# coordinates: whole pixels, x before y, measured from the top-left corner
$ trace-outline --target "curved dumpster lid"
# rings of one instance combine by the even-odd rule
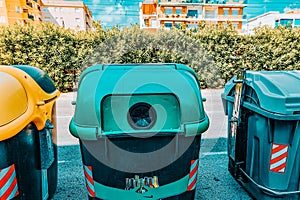
[[[99,106],[104,98],[109,95],[156,94],[174,94],[179,101],[180,107],[181,123],[196,123],[206,118],[202,103],[202,99],[200,91],[200,87],[197,76],[193,70],[185,65],[177,64],[126,64],[120,65],[116,64],[106,65],[98,64],[87,69],[82,73],[80,78],[75,110],[74,119],[75,123],[91,127],[98,126],[101,120],[101,111]],[[81,113],[88,113],[89,116],[85,116]]]
[[[246,84],[252,87],[255,91],[258,97],[260,107],[263,109],[273,113],[276,113],[286,115],[300,114],[300,71],[246,71]]]
[[[0,118],[0,141],[8,139],[16,135],[30,123],[34,123],[38,130],[42,130],[45,126],[47,120],[52,120],[53,105],[60,94],[56,89],[52,81],[45,72],[34,67],[22,65],[8,66],[4,66],[0,65],[0,93],[5,95],[0,100],[1,115]]]
[[[4,94],[6,98],[0,98],[0,108],[1,112],[0,119],[0,127],[16,119],[20,116],[27,110],[28,102],[27,96],[25,90],[20,82],[14,77],[6,73],[0,72],[0,94]]]

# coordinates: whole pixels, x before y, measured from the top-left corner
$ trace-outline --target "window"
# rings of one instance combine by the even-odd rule
[[[179,28],[181,27],[179,23],[175,23],[174,27],[177,29],[181,29]]]
[[[165,15],[172,15],[172,8],[165,8]]]
[[[196,10],[188,10],[187,16],[190,17],[198,17],[198,11]]]
[[[176,15],[181,15],[182,13],[182,9],[180,8],[176,8]]]
[[[16,7],[16,11],[17,13],[21,13],[21,9],[17,6]]]
[[[287,26],[288,27],[292,27],[293,19],[280,19],[280,25]]]
[[[62,12],[63,12],[63,8],[59,8],[59,11]]]
[[[47,8],[43,8],[44,13],[45,12],[49,12],[49,9]]]
[[[294,26],[295,27],[300,27],[300,19],[295,19]]]
[[[225,13],[222,15],[227,16],[229,15],[229,9],[223,9],[223,13]]]
[[[0,23],[5,23],[5,17],[4,16],[0,16]]]
[[[44,20],[45,22],[49,22],[50,21],[50,17],[45,17]]]
[[[239,14],[239,10],[237,9],[233,9],[232,12],[232,16],[238,16]]]
[[[173,24],[172,26],[172,23],[166,23],[163,25],[167,28],[172,28]]]
[[[80,22],[80,18],[75,18],[75,21],[79,23]]]
[[[151,27],[157,27],[157,20],[155,19],[151,19]]]
[[[79,8],[75,8],[75,12],[78,12],[76,13],[80,12],[80,9]]]
[[[275,20],[275,27],[278,27],[279,25],[279,20],[277,20],[279,19]]]
[[[205,18],[216,18],[216,12],[214,10],[210,11],[211,10],[205,12]]]
[[[187,27],[190,28],[197,28],[195,29],[199,28],[198,24],[188,24]]]
[[[232,23],[233,28],[236,30],[238,30],[238,23]]]
[[[58,8],[56,7],[54,7],[54,11],[57,12],[58,12]]]

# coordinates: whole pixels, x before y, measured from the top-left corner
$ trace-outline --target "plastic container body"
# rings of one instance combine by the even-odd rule
[[[199,163],[199,155],[201,135],[208,127],[209,121],[203,107],[199,84],[195,73],[185,65],[169,64],[145,64],[141,65],[98,65],[88,68],[80,77],[75,113],[70,125],[70,132],[76,137],[80,139],[82,157],[83,161],[89,199],[165,199],[180,195],[179,199],[193,199],[195,188]]]
[[[225,113],[228,114],[228,141],[229,171],[249,192],[253,196],[257,199],[300,199],[300,151],[299,147],[300,143],[300,130],[298,126],[300,119],[300,88],[295,86],[300,84],[300,71],[280,71],[266,72],[246,71],[243,78],[240,108],[240,116],[238,120],[234,120],[233,116],[236,103],[235,99],[236,89],[236,76],[226,84],[225,91],[222,95]],[[233,134],[232,124],[238,122],[236,133]]]
[[[59,94],[50,78],[42,70],[29,66],[0,66],[0,93],[5,95],[0,99],[0,105],[2,113],[0,119],[0,152],[1,156],[0,165],[0,199],[42,200],[50,198],[54,195],[57,183],[57,163],[56,118],[56,109],[55,102]]]

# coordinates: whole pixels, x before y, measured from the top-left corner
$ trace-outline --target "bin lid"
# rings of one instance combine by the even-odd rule
[[[136,101],[143,98],[136,95],[144,95],[148,96],[143,103],[153,102],[157,102],[157,98],[162,97],[162,106],[167,105],[167,103],[164,104],[163,101],[172,102],[172,106],[176,107],[177,98],[179,107],[179,124],[192,123],[198,123],[202,120],[206,119],[206,115],[203,108],[199,82],[194,71],[185,65],[175,64],[137,64],[115,65],[104,65],[100,64],[87,68],[80,77],[74,117],[74,123],[81,126],[88,127],[97,127],[101,128],[103,121],[103,113],[111,113],[101,110],[101,104],[109,105],[106,101],[108,96],[114,95],[121,97],[113,100],[122,103],[121,98]],[[167,112],[172,109],[164,109]],[[126,118],[125,112],[122,112]],[[163,97],[165,93],[165,100]],[[131,98],[132,95],[136,97]]]
[[[258,98],[253,100],[258,103],[259,108],[269,112],[270,113],[274,113],[282,115],[291,115],[300,114],[300,71],[295,70],[293,71],[246,71],[245,76],[246,80],[245,84],[251,87],[255,92],[257,96],[252,96],[249,98]],[[224,96],[229,94],[235,84],[233,80],[237,78],[235,77],[225,85],[225,89]]]
[[[28,102],[27,96],[25,90],[20,82],[14,77],[6,73],[2,72],[0,72],[0,94],[6,95],[5,96],[5,98],[0,98],[0,108],[1,112],[0,119],[0,127],[14,120],[20,116],[26,111]]]
[[[33,123],[39,131],[45,127],[46,121],[52,121],[53,107],[57,98],[58,98],[60,94],[49,77],[42,70],[29,66],[15,65],[17,66],[0,66],[0,93],[5,95],[0,100],[0,108],[1,112],[0,119],[0,141],[2,141],[13,137],[26,127],[29,123]]]

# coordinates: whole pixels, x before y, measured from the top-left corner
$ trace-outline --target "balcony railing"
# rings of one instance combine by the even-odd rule
[[[219,20],[220,19],[227,20],[232,20],[243,19],[243,15],[218,15]]]
[[[197,3],[210,4],[241,4],[245,3],[245,0],[160,0],[159,3],[166,4],[176,4],[185,3],[183,4],[188,3],[189,5],[189,3],[193,4]]]
[[[187,16],[187,14],[175,15],[168,15],[164,14],[160,14],[157,16],[161,19],[167,20],[178,21],[196,21],[201,20],[203,19],[201,15],[197,16],[198,17],[194,16]]]
[[[204,3],[209,4],[243,4],[244,2],[244,0],[204,0]]]
[[[204,3],[203,1],[205,0],[160,0],[160,2],[158,3],[162,4],[167,5],[171,4],[169,5],[176,4],[197,4]]]

